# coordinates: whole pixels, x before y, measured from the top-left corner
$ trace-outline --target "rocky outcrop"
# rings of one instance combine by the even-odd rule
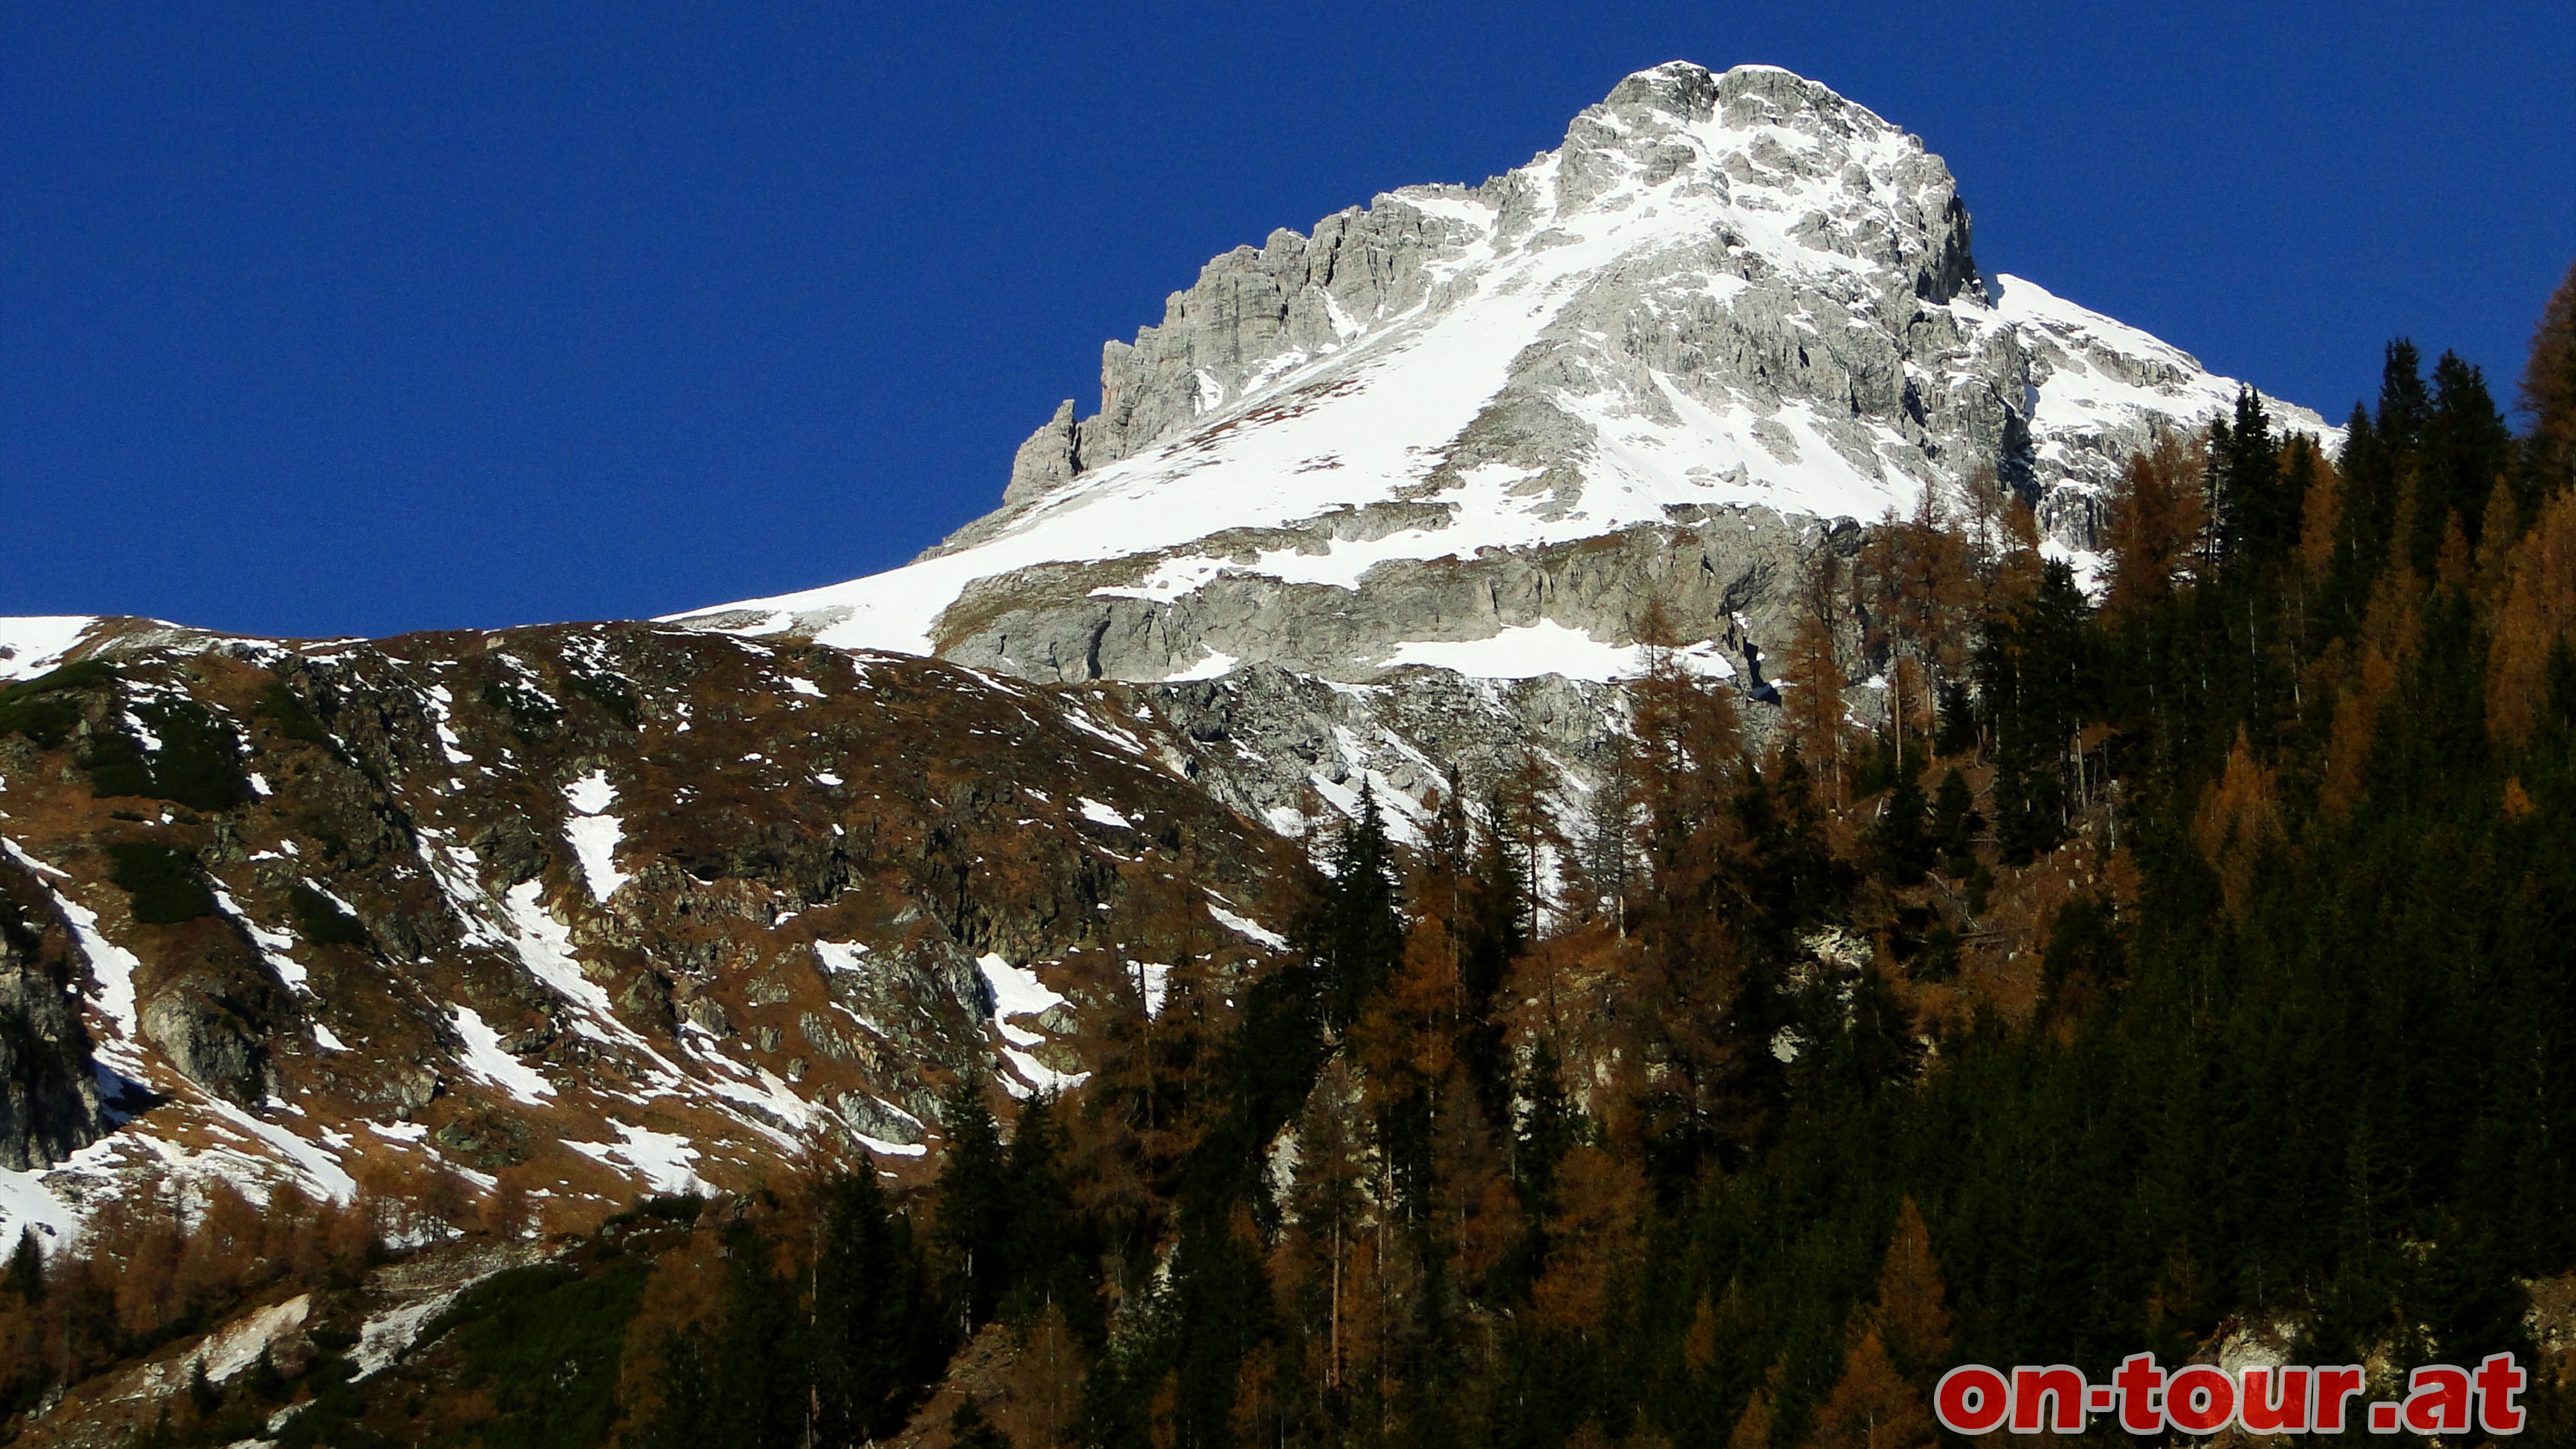
[[[1748,684],[1763,680],[1763,641],[1786,643],[1788,588],[1814,550],[1830,540],[1847,549],[1858,544],[1858,527],[1783,516],[1763,507],[1680,508],[1665,525],[1641,525],[1600,537],[1460,558],[1392,559],[1369,568],[1351,588],[1226,572],[1174,598],[1136,590],[1137,561],[1124,560],[981,580],[952,612],[973,630],[940,640],[943,655],[963,662],[1050,681],[1165,680],[1212,659],[1254,660],[1331,679],[1375,680],[1402,645],[1488,639],[1505,630],[1552,622],[1614,646],[1630,645],[1643,607],[1656,600],[1688,638],[1713,642]]]
[[[1023,442],[1015,456],[1010,478],[1004,492],[1005,508],[1023,505],[1066,483],[1082,470],[1080,442],[1073,399],[1063,401],[1053,418]]]
[[[1260,248],[1240,247],[1209,263],[1194,286],[1169,298],[1162,324],[1140,330],[1133,344],[1112,341],[1103,348],[1101,412],[1083,421],[1084,467],[1114,462],[1253,392],[1280,371],[1282,359],[1315,355],[1427,300],[1432,284],[1429,263],[1469,241],[1467,228],[1409,206],[1349,209],[1317,223],[1309,236],[1275,229]]]
[[[70,988],[73,963],[65,927],[46,907],[14,861],[0,860],[0,1166],[22,1171],[59,1163],[106,1131],[90,1040]]]
[[[258,1022],[233,1005],[193,984],[179,984],[161,993],[142,1006],[140,1019],[142,1038],[157,1048],[179,1073],[203,1089],[242,1106],[256,1105],[267,1099],[269,1082],[266,1033]]]
[[[1143,687],[1138,692],[1147,713],[1160,720],[1198,786],[1244,813],[1294,837],[1348,816],[1364,783],[1374,791],[1398,839],[1418,842],[1439,800],[1464,790],[1483,798],[1534,754],[1560,778],[1559,813],[1575,816],[1584,809],[1583,788],[1626,723],[1621,692],[1610,686],[1549,675],[1520,680],[1472,680],[1446,669],[1406,668],[1373,685],[1340,685],[1269,665],[1258,665],[1212,680]]]
[[[1680,192],[1724,195],[1731,186],[1844,185],[1857,145],[1894,134],[1882,120],[1820,86],[1782,71],[1750,66],[1721,76],[1684,64],[1633,75],[1576,120],[1555,156],[1479,187],[1413,187],[1321,220],[1307,236],[1279,228],[1259,248],[1240,247],[1208,263],[1193,286],[1168,298],[1163,322],[1104,348],[1101,412],[1076,424],[1068,404],[1022,448],[1004,508],[1015,507],[1087,470],[1127,457],[1262,389],[1292,366],[1336,349],[1417,307],[1444,308],[1473,298],[1473,288],[1454,287],[1435,297],[1435,283],[1481,242],[1522,242],[1637,183],[1649,189],[1695,179]],[[1966,213],[1941,162],[1916,146],[1881,175],[1859,177],[1859,190],[1889,189],[1893,204],[1864,219],[1814,212],[1793,228],[1801,241],[1872,268],[1872,283],[1938,305],[1977,285]],[[1894,413],[1900,370],[1885,356],[1837,366],[1834,328],[1815,327],[1825,355],[1810,361],[1785,345],[1780,321],[1806,300],[1785,288],[1751,313],[1725,352],[1756,379],[1775,375],[1765,362],[1829,368],[1799,390],[1847,398],[1857,413]],[[1702,360],[1703,343],[1683,320],[1645,310],[1626,339],[1649,367]],[[1713,167],[1685,133],[1705,126],[1749,133],[1771,126],[1824,144],[1803,149],[1775,143],[1725,157]],[[1728,259],[1748,241],[1719,228],[1676,257],[1687,268],[1745,269]],[[1605,290],[1630,311],[1653,290],[1654,276],[1629,273]],[[1579,338],[1615,309],[1589,305],[1564,315],[1561,332]],[[1491,213],[1490,230],[1449,212],[1458,205]],[[1758,332],[1770,345],[1742,345]]]

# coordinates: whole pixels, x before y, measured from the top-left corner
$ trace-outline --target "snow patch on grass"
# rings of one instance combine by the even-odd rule
[[[603,813],[616,803],[617,795],[615,788],[609,781],[604,770],[595,770],[565,787],[563,792],[567,801],[576,812],[587,815]]]
[[[509,1093],[515,1099],[532,1105],[555,1094],[555,1084],[501,1047],[499,1034],[473,1009],[460,1005],[451,1008],[451,1018],[465,1049],[460,1064],[470,1074]]]
[[[825,973],[862,971],[861,958],[869,954],[870,947],[860,942],[837,942],[818,940],[811,944]]]
[[[255,923],[229,892],[220,885],[213,885],[212,893],[220,908],[238,924],[259,950],[263,958],[283,983],[298,990],[307,990],[307,970],[286,953],[297,942],[292,933],[265,928]]]
[[[542,884],[534,880],[512,887],[506,894],[506,910],[515,934],[516,952],[531,974],[582,1011],[574,1029],[598,1041],[621,1041],[630,1036],[616,1021],[607,990],[584,975],[573,952],[569,928],[555,918],[542,904]]]
[[[433,685],[425,693],[430,705],[431,721],[445,758],[450,765],[474,764],[474,758],[462,750],[462,740],[452,727],[453,696],[445,685]]]
[[[1011,1017],[1038,1016],[1067,999],[1044,985],[1033,970],[1010,965],[998,954],[987,953],[976,961],[994,1000],[993,1021],[1005,1039],[1018,1046],[1036,1046],[1045,1040],[1043,1034],[1010,1025]]]
[[[1168,997],[1168,979],[1172,968],[1169,963],[1131,961],[1127,964],[1136,974],[1134,979],[1140,991],[1143,1008],[1149,1019],[1158,1017]]]
[[[622,819],[606,812],[617,802],[617,793],[602,770],[595,770],[564,789],[565,798],[576,814],[566,821],[565,832],[594,899],[604,904],[631,878],[616,867],[615,855],[623,835]]]
[[[631,1171],[641,1177],[651,1193],[671,1194],[712,1191],[690,1166],[698,1155],[697,1148],[684,1138],[620,1122],[610,1122],[622,1140],[616,1143],[566,1141],[564,1145],[611,1167]]]
[[[976,962],[994,1000],[992,1024],[1008,1044],[999,1053],[1020,1079],[1003,1085],[1016,1097],[1025,1097],[1033,1090],[1064,1092],[1088,1079],[1088,1073],[1062,1073],[1048,1067],[1026,1049],[1044,1044],[1045,1034],[1012,1024],[1012,1017],[1037,1017],[1067,999],[1045,986],[1031,969],[1012,966],[998,954],[987,953]]]
[[[604,905],[631,877],[616,867],[615,854],[623,835],[622,821],[614,815],[577,816],[566,822],[565,832],[593,898]]]
[[[1273,949],[1286,950],[1290,944],[1286,938],[1248,918],[1240,915],[1211,900],[1208,906],[1209,913],[1216,921],[1246,938]]]

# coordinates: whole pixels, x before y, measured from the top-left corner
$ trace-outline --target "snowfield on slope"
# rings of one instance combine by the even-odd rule
[[[101,621],[96,616],[0,616],[0,685],[31,678],[53,669],[91,627]]]

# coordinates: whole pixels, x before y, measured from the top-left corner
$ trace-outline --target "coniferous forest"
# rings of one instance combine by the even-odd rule
[[[2133,458],[2105,516],[2098,578],[2043,553],[2027,499],[1992,476],[1816,557],[1773,712],[1692,671],[1651,609],[1623,754],[1573,820],[1534,761],[1444,800],[1425,846],[1397,846],[1372,801],[1317,857],[1289,966],[1228,977],[1183,930],[1135,949],[1170,966],[1160,1010],[1123,1021],[1116,1054],[1077,1092],[994,1116],[988,1083],[952,1091],[935,1187],[885,1192],[869,1163],[820,1158],[771,1190],[732,1200],[657,1199],[455,1298],[425,1330],[415,1372],[355,1382],[352,1342],[192,1393],[138,1442],[228,1444],[295,1402],[282,1441],[796,1449],[886,1441],[992,1449],[1349,1445],[1409,1449],[1895,1449],[1937,1442],[1928,1388],[1950,1364],[2076,1363],[2098,1378],[2141,1349],[2173,1365],[2261,1343],[2297,1362],[2395,1367],[2512,1351],[2534,1369],[2532,1443],[2576,1439],[2576,392],[2576,271],[2544,313],[2518,389],[2400,340],[2337,450],[2280,431],[2251,392],[2202,434]],[[12,1410],[285,1282],[327,1287],[386,1254],[373,1207],[234,1212],[183,1242],[138,1217],[49,1264],[22,1250],[0,1288]]]

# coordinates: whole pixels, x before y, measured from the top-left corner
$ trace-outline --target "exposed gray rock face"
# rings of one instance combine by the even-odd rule
[[[1101,413],[1083,423],[1087,468],[1128,457],[1234,398],[1246,397],[1289,353],[1312,355],[1347,340],[1367,325],[1421,304],[1430,290],[1429,260],[1455,251],[1473,236],[1465,225],[1408,208],[1352,208],[1321,221],[1307,237],[1281,227],[1258,248],[1240,247],[1208,264],[1196,285],[1169,298],[1164,323],[1140,330],[1134,343],[1104,344]]]
[[[1814,549],[1829,538],[1856,547],[1857,525],[1782,516],[1764,507],[1684,509],[1667,525],[1641,524],[1603,537],[1457,557],[1388,560],[1369,569],[1355,589],[1229,573],[1168,602],[1121,591],[1138,573],[1130,559],[978,582],[951,613],[974,620],[974,631],[944,642],[948,658],[1054,682],[1166,679],[1210,659],[1256,660],[1333,679],[1371,678],[1391,662],[1389,644],[1481,640],[1547,622],[1579,630],[1608,645],[1631,646],[1645,600],[1660,600],[1673,624],[1690,639],[1711,641],[1749,687],[1763,682],[1762,640],[1785,641],[1791,625],[1784,608],[1789,585]]]
[[[1026,503],[1071,480],[1081,469],[1079,439],[1073,399],[1064,400],[1054,417],[1023,443],[1015,456],[1011,477],[1003,495],[1006,508]]]
[[[15,866],[0,860],[0,1166],[23,1171],[59,1163],[106,1131],[90,1040],[69,987],[73,963],[66,929],[39,906],[24,905],[8,879]],[[24,892],[27,902],[42,900],[36,892]]]
[[[161,1050],[175,1068],[200,1087],[240,1105],[257,1105],[267,1096],[267,1034],[260,1025],[225,1003],[188,986],[177,985],[154,996],[141,1007],[140,1022],[143,1037]]]
[[[1169,297],[1164,322],[1104,348],[1101,412],[1080,422],[1080,463],[1070,471],[1016,467],[1013,482],[1069,481],[1073,473],[1131,455],[1275,379],[1284,361],[1303,362],[1428,301],[1446,263],[1491,237],[1472,222],[1422,209],[1424,200],[1481,203],[1494,213],[1493,232],[1517,241],[1637,181],[1653,188],[1687,173],[1701,156],[1678,132],[1694,125],[1785,125],[1809,136],[1849,144],[1886,135],[1885,122],[1817,85],[1781,71],[1750,67],[1719,77],[1696,67],[1671,66],[1630,77],[1572,125],[1552,178],[1533,167],[1473,188],[1415,187],[1323,219],[1308,237],[1277,229],[1260,248],[1241,247],[1208,263],[1194,287]],[[1916,149],[1880,180],[1898,190],[1893,214],[1846,225],[1819,212],[1800,222],[1799,239],[1884,270],[1881,284],[1938,304],[1976,284],[1966,214],[1940,161]],[[1723,194],[1729,183],[1775,184],[1784,176],[1869,189],[1871,179],[1841,174],[1854,163],[1841,146],[1798,151],[1774,143],[1706,177],[1702,194]],[[1843,391],[1861,412],[1893,412],[1893,358],[1878,355],[1843,365],[1829,355],[1821,361],[1835,372],[1807,392]],[[1630,318],[1632,345],[1649,367],[1702,359],[1690,325],[1712,317],[1668,319],[1646,312]],[[1686,267],[1745,271],[1727,255],[1747,242],[1720,230],[1676,258]],[[1023,448],[1022,463],[1068,456],[1073,418],[1064,409]],[[1603,290],[1633,312],[1656,278],[1631,272]],[[1756,309],[1755,327],[1774,334],[1790,293]],[[1586,308],[1566,317],[1565,336],[1580,337],[1603,309]],[[1772,347],[1770,361],[1787,362],[1796,349]],[[1005,498],[1006,508],[1033,497],[1042,487]]]
[[[2158,340],[1976,264],[1968,214],[1946,165],[1917,139],[1817,83],[1765,66],[1718,73],[1678,62],[1633,75],[1572,122],[1561,147],[1482,185],[1411,187],[1214,259],[1133,342],[1106,346],[1096,415],[1065,405],[1020,448],[1001,509],[885,576],[695,616],[702,626],[941,654],[1036,680],[1153,682],[1264,661],[1346,682],[1368,682],[1428,644],[1495,638],[1543,621],[1616,649],[1656,595],[1757,687],[1749,650],[1779,635],[1786,589],[1833,519],[1863,525],[1988,475],[2032,500],[2048,537],[2078,559],[2096,542],[2103,497],[2130,453],[2231,405],[2239,387]],[[2323,432],[2314,415],[2276,403],[2275,416]]]
[[[877,1140],[909,1145],[920,1144],[924,1138],[924,1124],[921,1119],[865,1094],[853,1092],[844,1094],[836,1101],[836,1109],[853,1130]]]
[[[1509,681],[1468,679],[1449,669],[1402,668],[1371,685],[1337,684],[1270,665],[1255,665],[1218,679],[1147,687],[1139,692],[1140,713],[1158,719],[1197,783],[1220,801],[1293,837],[1350,812],[1364,783],[1373,787],[1399,839],[1418,839],[1434,808],[1424,803],[1461,791],[1484,792],[1516,769],[1531,750],[1566,776],[1559,808],[1580,811],[1583,781],[1594,775],[1606,748],[1624,727],[1624,703],[1614,687],[1551,676]]]

